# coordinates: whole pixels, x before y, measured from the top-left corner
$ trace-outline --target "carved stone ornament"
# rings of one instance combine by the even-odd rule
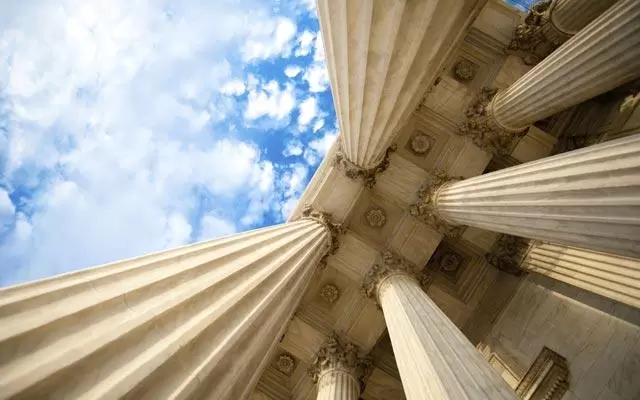
[[[569,387],[569,371],[568,364],[565,358],[551,349],[544,347],[516,388],[516,393],[521,399],[528,400],[536,399],[555,400],[561,400]]]
[[[532,6],[523,24],[517,26],[508,48],[523,58],[526,65],[534,65],[549,55],[562,44],[572,36],[559,30],[552,22],[550,17],[553,9],[553,1],[543,1]]]
[[[343,171],[348,178],[354,180],[362,180],[366,188],[371,189],[376,185],[376,176],[384,172],[388,167],[390,163],[389,157],[392,152],[396,151],[397,147],[395,144],[387,149],[382,160],[376,167],[369,169],[365,169],[350,161],[343,152],[341,148],[337,150],[334,160],[334,165]]]
[[[320,297],[330,304],[331,304],[335,303],[338,299],[340,295],[340,292],[337,286],[332,284],[326,284],[320,288]]]
[[[283,352],[277,357],[275,364],[275,368],[279,371],[288,376],[292,376],[291,375],[295,369],[296,363],[295,358],[287,352]]]
[[[380,228],[384,226],[387,220],[385,211],[379,207],[372,207],[365,212],[365,220],[368,226],[375,228]]]
[[[477,66],[469,61],[465,59],[461,59],[454,65],[453,70],[453,74],[456,80],[463,82],[468,82],[472,80],[475,76],[477,72]]]
[[[446,252],[440,259],[440,270],[447,272],[455,272],[459,269],[462,264],[463,260],[458,254],[451,252]]]
[[[418,193],[418,199],[417,203],[411,206],[409,210],[411,215],[417,218],[433,228],[442,234],[449,237],[456,237],[461,235],[465,227],[458,225],[454,225],[446,221],[439,216],[436,210],[436,200],[438,190],[446,184],[458,181],[462,178],[452,178],[448,176],[442,171],[436,169],[430,173],[430,182],[422,187]]]
[[[511,153],[520,139],[526,134],[527,129],[520,131],[515,131],[509,130],[500,125],[494,116],[491,107],[491,102],[497,93],[497,89],[485,88],[481,89],[480,93],[470,104],[465,114],[466,118],[463,124],[461,124],[456,132],[458,135],[469,137],[477,146],[490,153],[500,155],[507,155]]]
[[[423,156],[428,153],[431,149],[433,145],[434,140],[427,135],[421,132],[416,132],[409,141],[409,147],[412,153],[419,156]]]
[[[489,252],[485,256],[487,262],[499,269],[508,273],[518,276],[522,275],[524,271],[520,266],[526,255],[530,246],[529,240],[524,238],[505,234],[501,234],[496,241]]]
[[[365,381],[372,371],[372,360],[368,357],[358,357],[359,348],[353,344],[340,339],[336,333],[333,333],[317,352],[309,370],[308,371],[314,383],[317,383],[321,375],[333,369],[338,369],[346,371],[350,373],[360,382],[361,388],[363,388]]]
[[[341,224],[334,222],[333,218],[330,213],[316,210],[311,205],[306,205],[302,212],[302,217],[316,220],[324,226],[330,234],[330,243],[328,248],[327,255],[335,254],[339,247],[339,238],[345,231]]]
[[[404,274],[409,276],[416,277],[418,269],[414,264],[400,256],[389,250],[381,253],[381,262],[373,265],[364,277],[361,290],[364,296],[374,299],[379,302],[378,291],[381,283],[388,277],[395,274]]]

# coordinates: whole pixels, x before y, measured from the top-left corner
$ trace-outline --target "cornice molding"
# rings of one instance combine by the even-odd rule
[[[390,163],[390,154],[396,151],[397,147],[395,144],[387,149],[381,162],[376,166],[369,169],[365,169],[350,161],[339,146],[334,158],[333,164],[345,174],[349,179],[356,180],[361,180],[366,188],[371,189],[376,185],[376,177],[387,169]]]
[[[496,118],[492,110],[493,106],[493,101],[499,90],[493,88],[483,87],[477,96],[472,100],[465,113],[466,117],[465,121],[459,126],[456,132],[458,135],[469,137],[475,145],[492,154],[503,155],[507,155],[511,153],[520,139],[526,135],[528,129],[514,131],[500,124]]]
[[[440,170],[433,170],[430,174],[430,182],[422,186],[417,195],[419,199],[415,204],[411,205],[409,210],[410,214],[444,235],[452,238],[460,236],[465,228],[464,226],[452,224],[440,217],[437,211],[437,197],[439,190],[448,184],[462,180],[461,177],[454,178],[449,176],[444,172]]]

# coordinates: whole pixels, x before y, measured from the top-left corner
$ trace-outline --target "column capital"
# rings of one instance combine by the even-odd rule
[[[396,151],[397,147],[395,144],[387,148],[387,149],[383,158],[375,167],[367,169],[363,168],[349,160],[342,148],[342,145],[340,145],[335,155],[333,163],[339,169],[349,178],[353,180],[361,180],[366,188],[371,189],[376,185],[376,177],[387,169],[390,163],[390,154]]]
[[[378,304],[380,304],[380,292],[383,284],[390,276],[403,275],[409,277],[417,281],[422,278],[418,272],[417,266],[404,258],[389,250],[387,250],[381,253],[381,262],[377,263],[372,266],[364,277],[361,290],[363,294],[367,297],[375,299]],[[426,278],[425,283],[431,282]]]
[[[422,186],[417,195],[419,200],[409,208],[410,214],[432,227],[443,235],[450,237],[456,237],[460,235],[464,229],[464,226],[452,224],[444,219],[437,213],[436,206],[438,194],[439,190],[449,184],[462,180],[462,177],[450,177],[444,171],[438,170],[432,170],[430,173],[430,181],[426,184]]]
[[[337,333],[333,332],[325,343],[320,348],[315,356],[311,366],[308,371],[314,383],[318,383],[323,376],[335,370],[346,372],[354,378],[362,389],[366,380],[372,371],[372,360],[368,357],[360,357],[358,354],[360,350],[359,347],[352,343],[341,339]]]
[[[484,256],[487,262],[497,268],[505,272],[518,276],[522,275],[524,270],[520,267],[534,241],[531,241],[525,238],[501,233],[489,252]]]
[[[318,210],[312,206],[307,204],[302,211],[302,218],[307,218],[318,222],[324,226],[330,237],[330,241],[327,252],[327,255],[331,255],[336,253],[340,244],[340,236],[344,234],[345,230],[341,223],[336,222],[332,215],[330,213]]]
[[[524,23],[517,26],[512,39],[509,45],[509,50],[515,51],[522,54],[521,55],[526,65],[534,65],[549,55],[558,47],[572,36],[572,33],[564,32],[555,25],[551,16],[556,1],[544,1],[539,3],[532,5]]]
[[[500,123],[493,112],[493,101],[499,91],[493,88],[483,87],[476,97],[470,103],[465,114],[466,118],[463,124],[458,127],[457,134],[468,137],[479,147],[492,154],[507,155],[511,153],[522,136],[526,135],[527,129],[523,129],[508,127]]]

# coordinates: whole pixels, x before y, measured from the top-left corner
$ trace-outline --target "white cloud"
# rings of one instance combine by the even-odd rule
[[[244,82],[239,80],[233,80],[228,82],[221,87],[220,92],[227,95],[239,96],[245,93],[246,88]]]
[[[319,63],[315,63],[304,72],[303,79],[308,82],[309,87],[309,91],[313,93],[322,92],[328,89],[329,83],[328,73],[325,66]]]
[[[197,227],[213,235],[237,229],[231,218],[210,214],[202,221],[191,220],[202,206],[193,192],[204,192],[219,208],[240,214],[245,222],[260,221],[266,210],[275,209],[276,172],[254,143],[223,137],[230,134],[228,127],[219,127],[214,124],[232,116],[238,107],[234,96],[220,96],[220,92],[236,95],[244,91],[254,96],[253,114],[285,118],[295,106],[294,88],[269,82],[262,87],[255,76],[243,83],[232,78],[239,72],[226,55],[247,48],[245,44],[258,42],[260,38],[273,39],[272,48],[256,48],[250,57],[268,57],[286,53],[296,29],[291,21],[272,17],[260,2],[186,0],[170,7],[154,2],[119,0],[96,2],[67,0],[53,3],[27,2],[22,7],[4,7],[0,15],[0,79],[4,82],[0,93],[8,108],[8,134],[0,133],[0,159],[6,160],[2,179],[31,196],[27,205],[8,204],[6,191],[0,192],[0,209],[13,212],[12,231],[0,238],[0,273],[2,284],[41,277],[166,248],[192,240]],[[259,24],[274,27],[270,34],[253,30]]]
[[[338,135],[338,132],[326,132],[321,138],[315,139],[309,142],[307,147],[304,152],[303,157],[309,165],[314,165],[318,164],[321,160],[327,153],[335,141]]]
[[[290,65],[292,66],[287,66],[284,71],[285,75],[290,78],[293,78],[300,74],[301,71],[302,73],[302,68],[296,65]]]
[[[254,120],[258,118],[267,116],[273,119],[280,120],[287,118],[295,106],[295,95],[294,86],[290,84],[286,84],[282,88],[277,81],[273,80],[261,86],[254,87],[249,89],[247,106],[244,113],[245,119]]]
[[[4,215],[8,215],[12,216],[15,212],[15,207],[9,196],[9,193],[4,189],[0,187],[0,218]]]
[[[292,41],[295,36],[297,28],[294,22],[287,18],[277,18],[279,19],[255,22],[250,26],[252,33],[242,47],[242,53],[244,61],[251,61],[267,59],[278,56],[287,56],[291,53]]]
[[[210,214],[204,216],[201,221],[201,228],[200,239],[203,240],[216,238],[216,237],[228,235],[236,232],[236,226],[231,222],[214,214]]]
[[[299,156],[303,154],[303,146],[302,144],[299,140],[295,139],[288,142],[287,143],[284,151],[283,152],[283,156],[287,157],[294,156]]]
[[[316,97],[309,97],[299,104],[299,109],[298,124],[300,129],[304,129],[318,114],[318,103]]]
[[[296,56],[305,56],[310,54],[316,35],[309,31],[305,31],[297,38],[298,46],[293,54]]]
[[[324,62],[325,60],[325,54],[322,35],[319,31],[316,36],[316,40],[314,43],[314,61],[317,62]]]
[[[312,129],[314,133],[317,132],[324,127],[324,122],[325,124],[324,118],[318,118],[315,122]]]

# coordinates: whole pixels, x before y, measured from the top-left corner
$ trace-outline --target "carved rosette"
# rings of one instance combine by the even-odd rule
[[[492,102],[498,91],[497,89],[488,88],[484,87],[476,97],[470,104],[465,114],[466,118],[464,123],[460,125],[456,133],[462,136],[469,137],[475,145],[492,154],[503,155],[509,155],[513,150],[518,142],[526,133],[527,129],[515,131],[502,126],[495,117],[492,111]]]
[[[314,383],[318,383],[321,377],[332,370],[339,370],[346,371],[359,381],[362,390],[367,379],[372,371],[372,360],[368,357],[358,357],[359,350],[358,346],[346,341],[340,339],[338,335],[334,332],[318,351],[308,371]]]
[[[295,368],[296,362],[293,356],[288,353],[284,352],[279,355],[275,363],[275,366],[277,370],[290,377]]]
[[[472,81],[475,76],[477,72],[477,66],[467,60],[463,59],[460,60],[454,65],[453,72],[455,79],[461,82],[467,82]]]
[[[367,297],[374,299],[379,303],[379,293],[382,283],[389,277],[395,275],[407,275],[417,280],[418,271],[417,267],[411,262],[389,250],[381,253],[381,262],[373,265],[364,277],[361,289],[363,294]]]
[[[517,26],[512,39],[509,45],[509,49],[522,57],[526,65],[534,65],[546,57],[572,36],[563,32],[554,25],[550,17],[554,6],[552,1],[545,1],[533,5],[530,10],[523,24]]]
[[[348,178],[354,180],[362,180],[366,188],[371,189],[376,185],[376,177],[387,169],[390,163],[390,154],[396,150],[397,146],[394,144],[387,149],[384,157],[380,163],[376,167],[369,169],[364,169],[349,160],[340,147],[337,151],[334,160],[334,165],[343,171]]]
[[[311,205],[306,205],[302,212],[302,218],[309,218],[317,221],[322,224],[326,228],[330,235],[330,243],[325,257],[329,255],[335,254],[339,247],[339,239],[342,234],[344,234],[345,230],[340,223],[336,223],[330,213],[325,212],[314,209]]]
[[[430,182],[422,187],[418,193],[418,199],[417,203],[411,206],[409,210],[411,215],[419,219],[442,234],[449,237],[456,237],[461,235],[465,226],[455,225],[446,221],[438,215],[436,206],[437,194],[440,189],[447,184],[461,180],[461,178],[452,178],[448,176],[442,171],[435,170],[430,173]]]
[[[384,226],[387,220],[385,211],[379,207],[372,207],[365,212],[365,220],[368,226],[375,228],[380,228]]]
[[[508,273],[518,276],[522,275],[524,271],[520,266],[532,244],[529,240],[521,237],[504,234],[501,234],[492,247],[490,252],[485,255],[487,262],[499,269]]]
[[[331,304],[335,303],[338,299],[340,295],[340,292],[337,286],[333,284],[325,284],[320,290],[320,297],[330,304]]]

